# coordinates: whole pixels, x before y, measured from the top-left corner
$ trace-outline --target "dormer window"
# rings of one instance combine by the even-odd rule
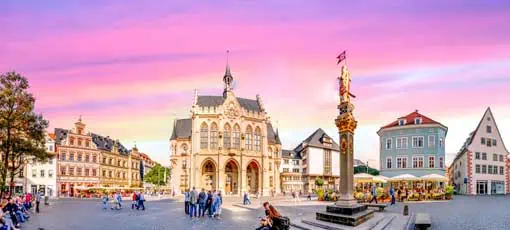
[[[406,124],[406,120],[404,119],[400,119],[398,122],[399,126],[402,126]]]
[[[418,125],[422,123],[422,118],[418,118],[420,117],[416,118],[415,117],[414,122],[417,126]]]

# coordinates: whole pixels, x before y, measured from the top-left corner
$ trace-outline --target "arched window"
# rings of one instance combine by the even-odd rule
[[[261,132],[260,128],[257,127],[255,130],[254,139],[254,147],[255,151],[256,151],[260,152],[261,150]]]
[[[253,150],[253,134],[251,126],[248,126],[246,130],[245,137],[245,148],[248,150]]]
[[[233,146],[235,149],[239,149],[240,147],[240,129],[239,125],[236,124],[234,127],[233,135],[232,139],[233,137]]]
[[[271,148],[268,148],[268,153],[267,153],[269,157],[272,157],[273,151]]]
[[[203,123],[202,124],[200,130],[200,148],[203,149],[207,149],[208,147],[208,143],[209,133],[208,126],[205,122]]]
[[[211,125],[210,132],[210,147],[211,149],[215,149],[217,148],[218,140],[217,138],[218,134],[218,129],[216,123],[212,123]]]
[[[223,147],[227,149],[230,148],[231,148],[231,129],[229,124],[226,124],[224,127],[224,129],[223,134],[224,132],[223,139]]]
[[[181,154],[187,154],[188,148],[187,144],[182,144],[181,147]]]

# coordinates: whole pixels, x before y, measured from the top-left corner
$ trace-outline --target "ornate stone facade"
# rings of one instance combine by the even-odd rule
[[[194,187],[210,190],[220,190],[228,195],[240,195],[246,192],[268,195],[272,192],[280,193],[280,170],[281,145],[277,131],[275,132],[259,96],[254,100],[236,97],[232,85],[233,79],[228,66],[224,77],[225,88],[222,96],[199,96],[196,90],[190,118],[175,120],[170,142],[171,154],[170,158],[172,170],[171,175],[170,188],[181,194],[187,189]]]

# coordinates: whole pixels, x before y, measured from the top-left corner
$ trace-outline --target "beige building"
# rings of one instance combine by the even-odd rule
[[[303,192],[303,186],[304,184],[302,174],[302,159],[301,155],[297,153],[292,150],[282,150],[282,155],[281,159],[282,161],[280,170],[281,176],[281,187],[282,193],[290,194],[292,192]]]
[[[281,144],[277,133],[273,128],[262,102],[258,94],[255,100],[236,97],[232,89],[233,79],[228,65],[223,79],[224,83],[224,91],[222,96],[212,96],[198,95],[198,91],[195,92],[190,118],[176,120],[173,129],[170,140],[171,154],[170,158],[172,170],[170,185],[171,189],[181,193],[192,187],[203,188],[209,190],[220,190],[228,195],[240,195],[247,191],[254,193],[259,192],[264,195],[268,195],[272,192],[280,193],[280,175],[279,170],[281,151]]]
[[[57,154],[57,194],[60,196],[75,196],[80,192],[89,188],[110,187],[121,188],[140,187],[140,157],[136,148],[131,151],[127,150],[118,140],[113,139],[89,132],[81,117],[72,129],[67,129],[55,128],[55,150]]]

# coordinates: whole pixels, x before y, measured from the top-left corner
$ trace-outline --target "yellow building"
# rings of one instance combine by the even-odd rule
[[[109,137],[104,137],[96,134],[92,134],[92,140],[100,151],[100,185],[103,187],[114,187],[119,188],[140,187],[140,157],[138,153],[138,149],[136,147],[131,151],[124,147],[118,140],[114,140]]]
[[[280,177],[279,172],[281,152],[281,143],[278,136],[278,132],[274,130],[260,97],[257,95],[255,100],[236,97],[232,89],[233,78],[227,65],[224,77],[224,91],[222,96],[200,96],[196,90],[190,118],[175,120],[170,142],[170,146],[172,150],[170,158],[172,169],[171,173],[170,188],[181,193],[192,187],[203,188],[207,190],[220,190],[226,194],[240,195],[247,191],[267,195],[280,192]]]

